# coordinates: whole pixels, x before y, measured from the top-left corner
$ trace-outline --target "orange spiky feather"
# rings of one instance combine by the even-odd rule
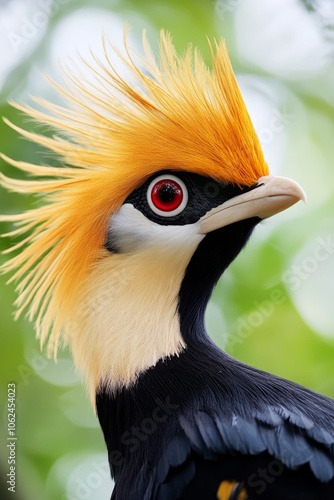
[[[23,130],[8,122],[10,126],[28,139],[49,149],[59,155],[66,167],[39,166],[3,157],[11,165],[31,175],[33,180],[10,179],[1,174],[0,183],[4,188],[17,192],[41,195],[45,201],[42,206],[17,215],[1,216],[0,220],[13,222],[17,227],[6,236],[27,236],[9,251],[20,249],[20,253],[3,265],[2,272],[14,272],[11,281],[18,281],[17,315],[28,308],[29,319],[36,321],[37,335],[43,344],[49,336],[48,352],[56,354],[60,338],[71,338],[71,313],[77,305],[80,288],[95,264],[110,256],[103,247],[108,220],[130,193],[152,174],[162,169],[183,170],[238,184],[250,185],[269,173],[259,143],[236,81],[224,41],[210,45],[212,57],[212,70],[208,69],[197,50],[189,46],[182,58],[176,54],[169,35],[162,32],[160,38],[160,56],[157,62],[143,34],[144,55],[136,63],[125,42],[125,56],[113,51],[131,73],[131,81],[126,81],[115,68],[111,58],[108,42],[104,39],[105,61],[96,60],[97,68],[86,63],[96,81],[81,79],[80,75],[70,72],[66,74],[66,89],[54,84],[70,105],[67,109],[35,97],[35,102],[44,108],[45,112],[17,104],[13,105],[38,122],[53,127],[57,133],[52,138]]]

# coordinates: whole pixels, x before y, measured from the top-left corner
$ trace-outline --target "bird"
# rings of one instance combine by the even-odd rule
[[[59,347],[68,346],[85,383],[103,433],[114,484],[111,500],[276,500],[334,499],[334,401],[294,383],[245,364],[220,349],[207,334],[203,317],[216,282],[248,242],[257,224],[305,199],[304,190],[291,179],[271,175],[235,76],[224,39],[208,41],[211,58],[209,67],[198,49],[190,44],[182,55],[176,51],[170,33],[161,31],[155,52],[143,32],[143,52],[132,51],[125,33],[123,51],[114,48],[106,36],[102,40],[104,55],[84,62],[83,67],[64,67],[64,83],[51,82],[66,102],[63,106],[35,96],[33,105],[12,103],[18,109],[49,133],[26,130],[4,119],[16,132],[52,152],[54,163],[39,165],[1,155],[8,164],[22,172],[21,177],[0,176],[1,188],[38,197],[35,205],[24,213],[1,215],[1,221],[15,225],[6,235],[19,241],[6,251],[13,254],[1,268],[17,286],[16,317],[24,313],[35,325],[37,337],[50,356],[56,356]]]

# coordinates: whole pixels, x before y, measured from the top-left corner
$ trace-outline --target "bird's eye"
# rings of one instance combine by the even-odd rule
[[[156,214],[166,217],[174,216],[179,214],[184,210],[187,205],[188,199],[188,191],[184,182],[176,176],[170,175],[162,175],[155,178],[150,184],[147,191],[147,200],[150,207]]]

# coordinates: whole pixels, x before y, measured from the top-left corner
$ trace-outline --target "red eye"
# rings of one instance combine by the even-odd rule
[[[183,192],[181,187],[176,181],[172,180],[163,179],[155,183],[152,189],[151,196],[152,201],[155,207],[160,210],[167,211],[172,211],[176,209],[181,205],[183,198]]]
[[[188,201],[188,193],[184,182],[177,177],[172,175],[161,175],[153,180],[149,186],[147,193],[147,200],[150,207],[156,214],[168,217],[176,215],[182,212],[186,206]]]

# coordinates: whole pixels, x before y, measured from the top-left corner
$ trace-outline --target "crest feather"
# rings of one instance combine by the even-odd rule
[[[208,69],[198,51],[190,46],[182,57],[177,55],[169,34],[161,32],[159,57],[155,58],[144,33],[143,38],[144,56],[132,56],[125,40],[125,56],[111,48],[107,38],[103,39],[104,61],[95,58],[94,66],[86,63],[92,77],[86,79],[77,72],[66,70],[64,87],[52,83],[68,102],[67,108],[34,97],[35,103],[45,111],[14,103],[12,105],[40,124],[45,124],[56,132],[50,137],[22,129],[5,120],[14,130],[26,138],[49,149],[61,158],[64,167],[39,166],[1,156],[7,163],[31,176],[31,180],[10,179],[1,173],[0,184],[8,190],[42,196],[43,205],[21,214],[1,216],[0,220],[13,222],[16,228],[5,236],[23,238],[7,252],[21,249],[19,253],[1,267],[3,272],[15,272],[10,279],[18,282],[17,316],[28,308],[28,318],[36,321],[37,334],[43,344],[49,336],[48,353],[56,353],[62,334],[66,340],[71,334],[71,312],[77,305],[80,288],[94,265],[109,256],[103,247],[109,216],[119,208],[129,194],[154,172],[167,168],[187,171],[238,184],[251,185],[268,172],[261,149],[234,75],[224,41],[216,42],[211,46],[212,70]],[[116,55],[131,76],[127,80],[118,72],[113,61]]]

